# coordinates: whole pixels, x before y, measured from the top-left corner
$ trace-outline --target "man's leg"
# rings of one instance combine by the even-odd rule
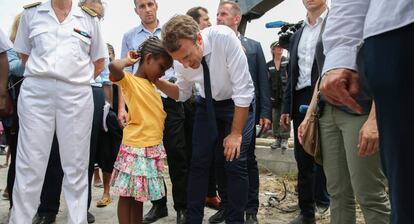
[[[193,149],[191,161],[191,166],[189,171],[187,193],[187,223],[194,224],[202,223],[202,219],[204,214],[204,204],[207,193],[207,189],[209,170],[214,149],[217,143],[217,132],[211,128],[211,123],[207,114],[206,107],[204,100],[198,99],[194,123],[193,142]]]
[[[39,221],[43,218],[46,218],[53,221],[58,213],[60,204],[60,198],[62,187],[63,172],[61,164],[59,151],[59,147],[57,139],[55,134],[53,141],[49,160],[44,181],[40,200],[41,202],[37,211],[38,215]]]
[[[56,133],[59,144],[61,161],[64,174],[63,184],[62,186],[68,210],[68,223],[87,223],[88,187],[88,168],[90,153],[91,132],[93,115],[93,103],[92,88],[89,86],[81,86],[58,81],[55,86],[60,90],[56,95],[57,110],[56,115]]]
[[[246,208],[246,215],[257,215],[259,206],[259,172],[255,154],[256,138],[255,132],[253,131],[252,133],[251,142],[248,149],[247,156],[247,167],[248,171],[249,183],[248,200]]]
[[[335,118],[341,131],[345,148],[347,165],[349,172],[350,180],[356,200],[360,206],[366,223],[372,223],[385,224],[389,223],[390,217],[390,206],[387,191],[386,193],[385,177],[382,171],[379,152],[373,155],[364,157],[358,155],[358,151],[359,131],[366,121],[368,116],[356,116],[347,114],[336,108]]]
[[[226,223],[244,223],[244,214],[246,207],[249,188],[249,179],[247,167],[247,156],[249,148],[254,131],[254,112],[250,112],[244,128],[239,158],[232,161],[225,161],[222,144],[223,138],[227,136],[230,132],[232,123],[233,111],[225,110],[218,112],[218,119],[223,119],[219,122],[224,125],[222,134],[219,134],[219,141],[217,146],[215,155],[216,157],[216,170],[220,196],[222,197],[222,206],[225,210]]]
[[[163,104],[168,116],[165,121],[164,135],[163,139],[165,150],[166,148],[170,176],[172,183],[172,192],[175,210],[184,210],[186,207],[186,195],[188,172],[188,157],[186,151],[186,143],[184,127],[184,120],[185,118],[183,104],[169,98],[165,99],[163,97]]]
[[[314,219],[315,215],[315,196],[314,192],[315,180],[315,165],[314,158],[305,152],[302,146],[298,141],[297,134],[298,128],[304,118],[304,114],[299,113],[299,105],[308,105],[310,101],[312,93],[312,89],[309,87],[305,88],[294,92],[293,118],[294,140],[294,153],[297,164],[298,170],[298,180],[297,184],[298,190],[298,202],[301,213],[300,213],[303,218],[310,220]]]
[[[41,190],[49,156],[55,129],[55,101],[54,97],[57,91],[55,84],[55,80],[49,79],[26,78],[23,82],[20,92],[18,103],[18,112],[20,121],[19,126],[19,132],[16,159],[16,174],[13,191],[13,206],[10,220],[10,224],[31,223],[37,209],[40,199]]]
[[[388,179],[391,204],[392,209],[391,216],[391,224],[404,223],[414,223],[414,215],[412,209],[414,182],[409,178],[412,174],[412,166],[414,155],[412,143],[412,126],[414,123],[412,100],[414,93],[413,82],[414,84],[413,62],[414,42],[414,25],[413,23],[404,27],[365,39],[364,50],[365,68],[370,87],[374,97],[376,106],[378,128],[380,137],[380,148],[381,156],[385,172]]]

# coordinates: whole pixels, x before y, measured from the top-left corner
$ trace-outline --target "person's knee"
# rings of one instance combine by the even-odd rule
[[[237,160],[230,161],[226,161],[224,165],[227,176],[239,176],[243,177],[247,176],[247,160],[245,159],[235,159]]]

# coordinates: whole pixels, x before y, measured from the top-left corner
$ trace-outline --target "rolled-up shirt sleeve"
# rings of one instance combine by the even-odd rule
[[[338,68],[344,68],[357,71],[357,67],[356,62],[357,54],[363,42],[363,33],[366,14],[369,8],[370,0],[334,0],[332,3],[330,12],[329,12],[323,37],[324,53],[326,57],[322,74],[325,74],[327,71]]]
[[[241,107],[249,107],[254,97],[254,87],[249,70],[247,59],[240,42],[236,35],[226,35],[223,42],[225,45],[226,59],[228,63],[227,69],[230,75],[230,79],[232,84],[232,89],[233,91],[232,98],[236,106]]]
[[[184,79],[183,75],[178,72],[177,69],[175,69],[176,73],[176,79],[177,77],[176,85],[178,86],[179,90],[179,94],[178,101],[184,102],[192,96],[192,88],[193,82],[191,82],[187,80]]]

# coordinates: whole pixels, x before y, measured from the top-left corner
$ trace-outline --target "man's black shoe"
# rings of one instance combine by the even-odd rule
[[[177,210],[177,218],[176,223],[179,224],[185,224],[186,222],[186,211],[184,210]]]
[[[258,224],[258,222],[257,215],[255,214],[246,214],[246,220],[245,224]]]
[[[56,215],[39,215],[37,213],[33,220],[32,224],[49,224],[54,223],[56,219]]]
[[[316,224],[315,218],[313,217],[314,218],[309,218],[302,216],[304,215],[300,215],[297,217],[288,224]]]
[[[168,210],[166,205],[160,205],[157,203],[155,204],[153,204],[153,205],[149,212],[145,215],[143,220],[143,224],[147,224],[152,223],[156,221],[161,218],[168,216]]]
[[[87,222],[90,223],[94,223],[95,222],[95,218],[94,215],[92,215],[88,210],[87,215]]]
[[[223,223],[225,220],[225,210],[224,208],[220,208],[216,213],[209,218],[209,222],[210,224],[214,224]]]

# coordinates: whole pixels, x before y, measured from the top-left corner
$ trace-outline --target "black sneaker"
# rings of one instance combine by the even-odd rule
[[[183,210],[177,210],[177,216],[176,223],[179,224],[185,224],[186,222],[186,210],[182,209]]]
[[[255,214],[246,214],[246,220],[245,224],[257,224],[259,223],[257,217],[257,215]]]
[[[281,140],[278,138],[277,137],[273,143],[272,143],[270,147],[272,147],[270,148],[274,150],[277,149],[281,147]]]
[[[143,224],[147,224],[155,222],[159,219],[164,217],[168,216],[168,209],[166,205],[160,205],[159,203],[155,203],[149,211],[144,217],[143,222]]]
[[[225,220],[225,210],[226,209],[222,208],[220,209],[213,215],[209,218],[209,222],[210,224],[214,224],[223,223]]]
[[[36,215],[33,220],[32,224],[49,224],[54,223],[56,219],[56,215],[42,215],[36,214]]]
[[[91,214],[88,210],[87,215],[87,222],[90,223],[94,223],[95,222],[95,218],[93,214]]]

